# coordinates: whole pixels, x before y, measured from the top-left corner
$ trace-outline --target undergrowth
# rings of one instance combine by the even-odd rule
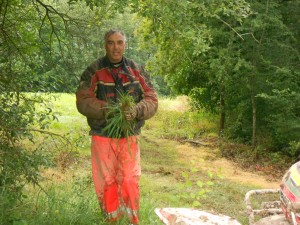
[[[224,140],[222,140],[219,147],[220,151],[220,156],[228,159],[236,163],[240,168],[261,174],[263,174],[269,177],[274,179],[278,179],[282,177],[285,172],[290,166],[296,162],[293,158],[289,157],[285,154],[278,152],[273,152],[267,149],[263,148],[259,146],[254,149],[250,146],[242,144],[234,143]]]

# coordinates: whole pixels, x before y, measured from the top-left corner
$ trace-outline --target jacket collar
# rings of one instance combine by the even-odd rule
[[[122,61],[120,66],[122,67],[120,71],[120,73],[125,74],[129,79],[132,84],[134,81],[134,77],[131,73],[128,68],[127,60],[123,55]],[[109,68],[111,70],[113,67],[107,56],[105,56],[104,59],[104,66]]]

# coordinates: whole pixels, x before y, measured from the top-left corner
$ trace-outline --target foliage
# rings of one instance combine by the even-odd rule
[[[40,170],[55,165],[55,158],[58,150],[63,146],[65,151],[68,151],[69,144],[64,137],[50,132],[46,131],[52,121],[57,118],[50,103],[54,99],[49,95],[41,94],[12,92],[6,93],[5,92],[0,95],[0,102],[2,106],[0,116],[0,133],[1,137],[0,142],[0,192],[1,204],[0,202],[1,213],[0,218],[1,224],[12,224],[19,220],[19,215],[15,212],[15,208],[28,196],[23,192],[28,184],[33,184],[38,186],[41,178]]]
[[[67,91],[69,81],[77,78],[69,73],[64,78],[62,71],[67,71],[66,67],[61,67],[57,60],[65,64],[64,54],[68,50],[67,35],[64,31],[69,26],[75,26],[77,20],[66,13],[56,8],[56,1],[26,1],[13,0],[3,2],[4,6],[0,8],[1,26],[0,36],[1,48],[0,66],[1,72],[0,81],[0,172],[1,224],[10,224],[17,223],[19,215],[15,213],[15,209],[25,197],[24,189],[29,182],[39,186],[41,168],[54,164],[55,150],[64,145],[64,150],[68,150],[65,137],[47,131],[50,122],[56,119],[57,115],[53,112],[51,102],[53,96],[39,93],[46,93],[63,89]],[[67,4],[59,4],[63,7]]]
[[[119,93],[120,97],[117,102],[107,105],[106,121],[107,124],[103,131],[106,132],[109,137],[114,138],[128,137],[134,135],[135,131],[136,119],[132,120],[127,120],[125,117],[125,112],[129,110],[136,105],[135,104],[133,97],[127,93]]]
[[[27,183],[32,183],[38,185],[40,178],[39,170],[41,166],[48,166],[51,164],[51,160],[49,152],[40,150],[42,149],[31,152],[29,152],[21,147],[8,147],[5,143],[1,142],[0,149],[1,158],[0,163],[1,167],[0,172],[0,181],[1,179],[0,188],[0,203],[1,214],[0,217],[0,224],[11,224],[19,218],[19,215],[14,213],[15,208],[19,203],[19,201],[22,201],[28,197],[24,192],[24,188]]]
[[[14,224],[27,225],[25,224],[38,225],[42,224],[47,225],[59,224],[64,225],[70,224],[83,225],[89,224],[96,225],[103,225],[107,224],[104,217],[103,217],[95,195],[91,177],[86,175],[81,169],[81,173],[77,173],[72,177],[71,175],[65,182],[57,181],[47,185],[43,185],[45,193],[38,188],[31,187],[28,191],[28,199],[32,199],[33,201],[26,200],[27,205],[24,204],[20,206],[19,210],[21,219],[15,220]],[[154,221],[154,224],[158,224],[159,221],[151,211],[153,207],[153,203],[149,202],[142,202],[141,215],[141,221],[144,224],[151,224],[150,221]],[[66,175],[61,175],[54,173],[57,176],[64,176]],[[126,224],[120,222],[119,225]]]
[[[242,144],[235,143],[231,143],[227,141],[223,140],[220,144],[220,152],[221,156],[226,158],[234,162],[242,168],[253,170],[259,173],[267,174],[275,178],[281,179],[288,166],[294,163],[296,154],[292,155],[295,152],[291,152],[290,149],[286,149],[286,151],[279,151],[275,152],[267,148],[263,145],[259,145],[254,150],[251,146]]]
[[[207,198],[207,194],[211,191],[211,186],[213,186],[215,177],[222,178],[222,174],[213,175],[215,174],[209,171],[207,173],[207,179],[205,180],[198,180],[194,178],[197,174],[199,171],[196,166],[197,164],[197,166],[202,163],[196,163],[193,159],[190,163],[191,168],[187,171],[183,171],[182,173],[182,177],[183,181],[179,184],[179,188],[182,192],[181,197],[182,197],[188,200],[192,201],[192,207],[194,208],[201,207],[201,201],[206,199]]]
[[[299,58],[299,28],[296,17],[300,4],[296,1],[271,2],[221,1],[200,2],[186,1],[125,1],[119,0],[102,2],[94,0],[52,1],[23,1],[13,0],[3,9],[6,21],[19,21],[19,23],[3,23],[1,35],[4,47],[1,52],[3,57],[1,67],[3,71],[1,82],[4,88],[11,81],[11,73],[20,90],[74,92],[82,69],[96,58],[104,54],[102,35],[108,28],[115,27],[123,29],[127,34],[127,44],[126,55],[140,63],[147,61],[147,67],[152,73],[154,83],[159,93],[165,95],[172,93],[190,95],[197,109],[205,109],[220,116],[220,133],[228,138],[256,145],[269,140],[268,146],[272,146],[276,152],[290,147],[288,143],[299,139],[299,109],[297,104],[299,89],[299,66],[296,62]],[[26,21],[31,21],[30,27]]]
[[[292,141],[293,142],[289,143],[291,147],[289,147],[291,148],[287,150],[290,150],[286,153],[292,156],[293,157],[297,157],[295,158],[299,159],[300,151],[300,142]]]
[[[139,32],[143,33],[143,42],[145,47],[155,52],[148,62],[148,68],[156,75],[163,75],[167,84],[175,93],[188,95],[192,98],[195,108],[208,110],[220,116],[220,134],[230,139],[249,144],[254,148],[258,145],[263,145],[276,151],[285,151],[289,146],[289,142],[299,140],[299,126],[300,122],[298,97],[299,89],[299,58],[299,22],[295,22],[296,11],[300,6],[299,1],[270,1],[266,2],[254,1],[228,1],[193,2],[189,1],[155,2],[150,0],[141,2],[133,9],[143,17],[143,26],[139,28]]]
[[[154,120],[157,120],[157,129],[155,130],[161,137],[173,139],[192,139],[207,136],[214,136],[216,131],[216,121],[214,116],[212,115],[209,116],[205,113],[194,111],[188,111],[178,112],[170,111],[166,113],[162,111],[158,111],[154,117]],[[204,120],[204,117],[210,117]]]

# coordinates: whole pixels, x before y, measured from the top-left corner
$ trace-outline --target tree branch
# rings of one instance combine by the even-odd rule
[[[260,43],[260,41],[258,41],[255,37],[253,33],[247,33],[241,34],[236,31],[236,29],[235,29],[228,23],[222,19],[218,16],[215,16],[216,18],[227,26],[237,34],[239,38],[240,37],[243,41],[245,39],[241,36],[250,35],[251,35],[256,42]]]
[[[214,17],[216,18],[227,26],[232,30],[235,32],[233,33],[236,33],[243,41],[244,39],[231,25],[222,19],[217,15]]]
[[[260,43],[260,41],[256,39],[253,33],[251,32],[252,33],[247,33],[241,34],[241,36],[250,35],[251,35],[254,40],[258,43]]]
[[[60,19],[61,18],[65,26],[65,29],[67,29],[68,25],[69,22],[76,19],[73,19],[69,16],[56,10],[53,6],[45,4],[40,0],[32,0],[33,4],[36,8],[37,11],[41,17],[41,19],[42,23],[39,29],[39,36],[43,43],[47,45],[47,43],[42,36],[42,30],[45,24],[46,20],[49,21],[51,29],[50,35],[50,39],[48,44],[51,51],[51,48],[53,36],[55,36],[58,41],[60,49],[62,53],[62,44],[63,42],[60,36],[55,27],[53,20],[53,16],[57,15]],[[46,11],[43,14],[42,12],[39,7],[41,7],[40,6]]]

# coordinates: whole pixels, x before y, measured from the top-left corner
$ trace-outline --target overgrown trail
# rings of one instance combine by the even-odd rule
[[[248,171],[236,165],[231,161],[222,157],[218,156],[218,148],[216,144],[215,145],[216,140],[212,139],[207,139],[196,146],[193,144],[187,142],[178,144],[177,148],[181,156],[180,159],[183,160],[193,160],[200,163],[196,164],[199,169],[206,171],[211,171],[216,173],[220,173],[224,178],[240,184],[250,185],[254,185],[261,188],[279,188],[280,179],[276,179],[271,176],[263,175],[265,174],[260,173],[259,168],[255,171]]]
[[[151,198],[156,200],[157,208],[171,207],[178,208],[197,208],[201,210],[214,212],[233,217],[243,224],[248,224],[248,217],[244,200],[246,193],[251,190],[258,189],[278,189],[280,184],[280,178],[275,178],[264,173],[258,169],[254,170],[249,168],[242,168],[231,161],[221,156],[217,137],[213,138],[203,138],[196,141],[185,140],[167,139],[162,137],[156,138],[151,130],[144,130],[142,138],[142,144],[141,153],[143,177],[141,184],[141,188],[144,197],[151,193]],[[279,196],[269,196],[274,200],[279,200]],[[213,174],[213,178],[210,178],[209,174]],[[206,184],[211,181],[211,185]],[[198,186],[199,181],[202,185]],[[194,206],[195,201],[198,205]]]
[[[223,157],[220,154],[217,137],[211,137],[192,142],[188,140],[182,141],[171,140],[169,139],[157,140],[156,147],[165,146],[173,146],[176,148],[176,152],[179,154],[178,159],[182,162],[187,162],[194,160],[198,168],[204,171],[212,170],[211,171],[220,173],[224,178],[240,184],[255,186],[259,188],[279,188],[281,174],[276,178],[272,175],[276,172],[271,168],[262,168],[258,165],[256,166],[252,166],[252,169],[248,168],[242,168],[234,163],[234,162]],[[167,113],[175,111],[181,113],[187,112],[189,109],[189,99],[185,96],[179,96],[171,104],[164,100],[159,101],[164,106],[160,109]],[[267,169],[270,173],[265,173]]]

